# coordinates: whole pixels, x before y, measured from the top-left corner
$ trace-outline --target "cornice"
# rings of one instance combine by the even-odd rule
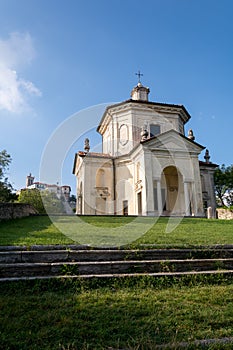
[[[122,111],[137,110],[152,110],[161,113],[178,114],[182,120],[185,125],[191,117],[183,105],[179,105],[163,103],[155,102],[143,101],[139,101],[130,99],[123,102],[108,106],[105,111],[101,119],[98,128],[97,126],[97,131],[102,134],[104,129],[102,125],[108,125],[109,121],[109,115],[112,120],[113,113],[118,113]]]

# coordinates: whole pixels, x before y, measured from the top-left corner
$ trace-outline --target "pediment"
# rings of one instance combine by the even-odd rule
[[[151,150],[152,151],[159,151],[180,152],[186,152],[198,154],[205,148],[199,144],[195,142],[190,140],[186,137],[184,135],[180,134],[174,130],[171,130],[164,133],[145,141],[142,143],[146,148]]]

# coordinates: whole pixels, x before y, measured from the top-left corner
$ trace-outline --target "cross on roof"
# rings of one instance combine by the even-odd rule
[[[134,74],[138,76],[138,83],[141,83],[140,78],[140,77],[144,75],[140,72],[140,70],[136,73]]]

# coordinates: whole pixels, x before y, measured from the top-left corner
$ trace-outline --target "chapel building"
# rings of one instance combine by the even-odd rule
[[[148,101],[149,88],[143,86],[140,81],[131,93],[131,99],[107,107],[101,119],[97,130],[102,136],[102,153],[96,153],[90,152],[89,139],[85,140],[84,150],[75,154],[73,173],[77,179],[77,203],[76,214],[81,215],[132,215],[155,216],[161,215],[168,216],[193,216],[204,217],[207,208],[212,207],[213,217],[216,210],[213,174],[217,165],[210,162],[210,157],[207,149],[203,161],[199,161],[199,155],[206,148],[197,143],[191,129],[185,136],[184,127],[191,117],[183,105],[178,105]]]

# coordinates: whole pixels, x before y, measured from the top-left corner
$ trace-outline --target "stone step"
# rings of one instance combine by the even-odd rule
[[[101,250],[91,249],[56,249],[52,250],[48,249],[40,250],[14,250],[14,247],[8,249],[0,247],[0,263],[5,263],[9,264],[22,263],[70,262],[76,262],[107,261],[117,261],[124,260],[122,261],[139,260],[161,260],[182,259],[180,260],[189,259],[220,259],[233,258],[233,249],[166,249],[124,250],[108,249]]]
[[[124,247],[92,247],[88,245],[71,244],[67,245],[62,245],[59,244],[55,245],[34,245],[28,246],[22,245],[0,246],[0,252],[8,251],[44,251],[65,250],[109,250],[113,251],[126,250]],[[233,245],[223,245],[205,246],[201,246],[182,248],[176,248],[172,247],[160,248],[155,244],[140,244],[138,247],[142,250],[147,250],[145,249],[152,250],[171,250],[194,251],[194,250],[201,251],[216,251],[233,250]]]
[[[158,276],[162,274],[168,275],[175,274],[191,273],[192,274],[205,272],[214,273],[219,271],[220,269],[226,272],[233,270],[233,247],[229,246],[213,248],[159,249],[123,250],[125,249],[91,249],[85,246],[75,245],[60,245],[54,246],[51,245],[47,246],[32,246],[29,251],[28,247],[16,246],[0,246],[0,281],[11,279],[44,278],[68,277],[89,276],[105,277],[108,276],[122,276],[153,275]]]
[[[19,281],[32,280],[61,279],[100,279],[123,278],[134,278],[148,276],[155,278],[159,278],[163,277],[170,278],[180,278],[186,276],[209,276],[211,275],[224,276],[225,278],[233,276],[233,270],[214,270],[212,271],[192,271],[176,272],[146,273],[138,273],[116,274],[99,274],[77,275],[54,276],[48,275],[29,276],[7,277],[0,278],[0,282]]]
[[[164,260],[152,260],[110,261],[80,262],[55,262],[33,263],[0,263],[0,278],[19,277],[53,276],[80,275],[93,275],[116,274],[126,274],[149,273],[164,273],[196,271],[213,271],[221,269],[222,270],[233,270],[233,258],[229,259],[206,259]]]

